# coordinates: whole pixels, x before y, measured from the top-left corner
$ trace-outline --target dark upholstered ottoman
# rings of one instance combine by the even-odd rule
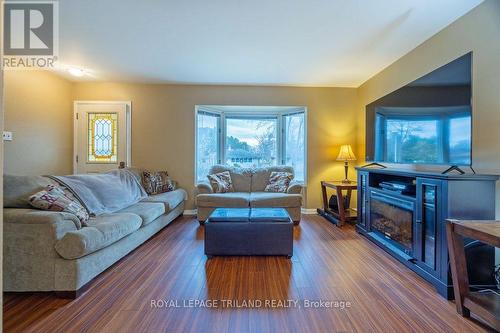
[[[248,255],[282,255],[290,258],[293,254],[293,222],[285,209],[281,208],[217,208],[209,217],[205,224],[205,253],[209,258],[213,256]]]

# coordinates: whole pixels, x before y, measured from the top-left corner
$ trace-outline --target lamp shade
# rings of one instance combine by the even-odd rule
[[[342,161],[349,161],[356,160],[356,158],[354,154],[350,145],[342,145],[340,149],[339,155],[337,156],[337,160]]]

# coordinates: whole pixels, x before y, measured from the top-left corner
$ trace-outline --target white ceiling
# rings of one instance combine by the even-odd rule
[[[88,72],[81,80],[103,80],[164,83],[324,86],[356,87],[482,2],[482,0],[187,0],[177,1],[146,0],[65,0],[59,2],[60,20],[60,62],[63,66],[77,66]]]

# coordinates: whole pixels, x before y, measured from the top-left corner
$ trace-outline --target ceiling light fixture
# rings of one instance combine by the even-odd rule
[[[85,73],[82,69],[76,68],[69,68],[68,71],[70,74],[76,77],[81,77],[85,75]]]

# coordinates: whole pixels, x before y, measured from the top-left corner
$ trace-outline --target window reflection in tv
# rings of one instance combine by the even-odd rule
[[[472,77],[471,73],[472,53],[468,53],[395,91],[371,103],[366,106],[366,161],[393,163],[420,164],[471,165],[472,135],[471,131],[472,125],[471,117],[472,113]]]
[[[462,107],[414,108],[385,108],[381,107],[376,109],[375,141],[376,143],[375,160],[394,163],[437,164],[470,165],[471,137],[471,115],[469,106]]]

